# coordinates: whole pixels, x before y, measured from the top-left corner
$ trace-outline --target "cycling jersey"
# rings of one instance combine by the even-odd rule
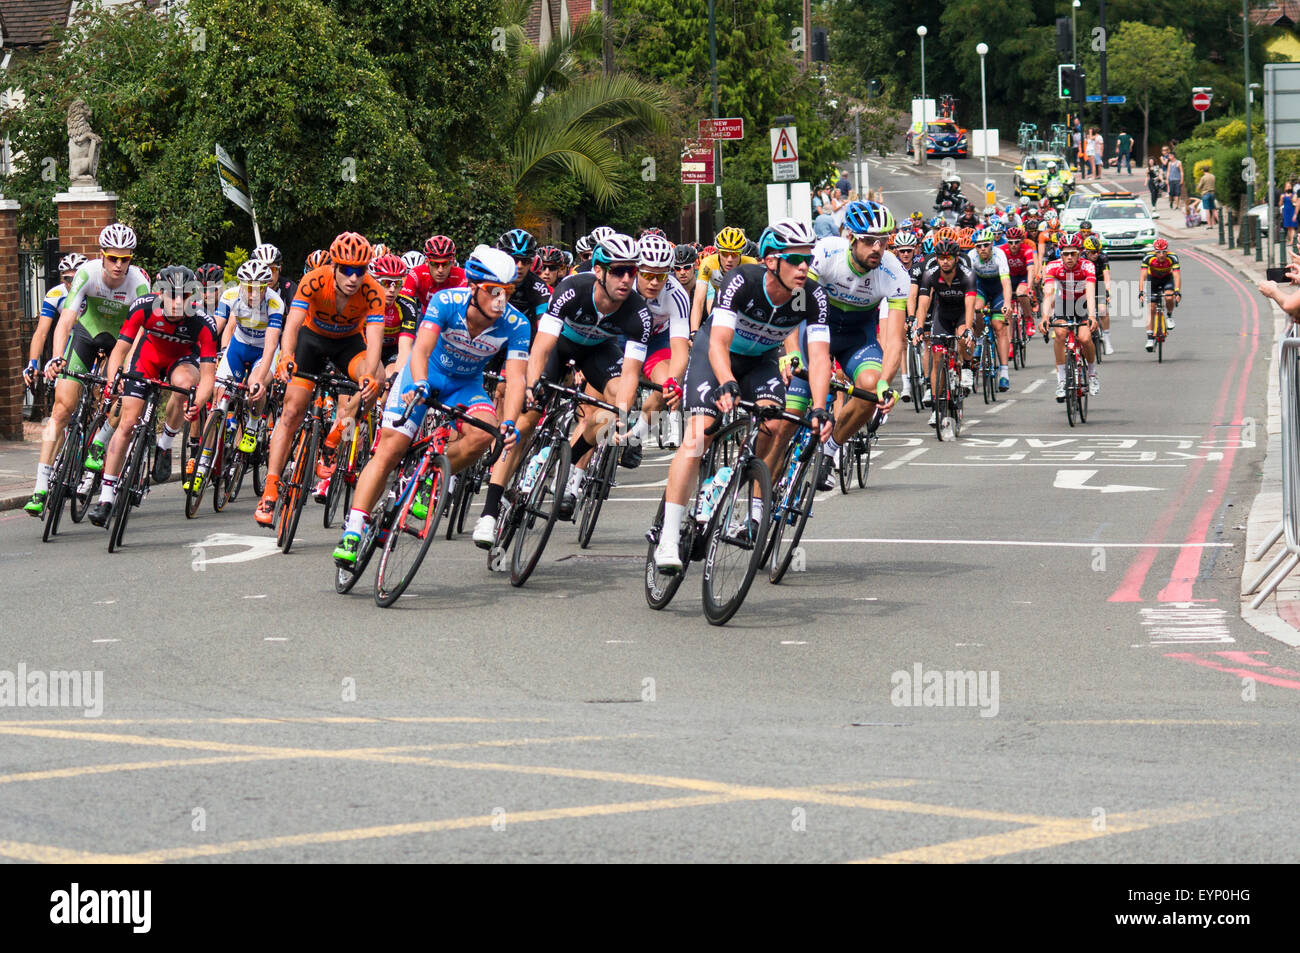
[[[47,291],[42,301],[40,315],[41,319],[57,321],[69,292],[69,288],[60,281]]]
[[[722,269],[720,254],[714,253],[699,260],[697,280],[705,282],[711,286],[715,292],[721,288],[723,279],[726,273]],[[756,264],[758,259],[748,256],[740,256],[739,265],[750,264]]]
[[[468,331],[467,312],[472,295],[468,288],[442,290],[431,296],[425,313],[420,320],[420,326],[431,325],[439,329],[438,341],[429,359],[429,370],[437,369],[450,376],[481,379],[485,367],[499,351],[505,351],[507,359],[527,359],[529,350],[529,322],[514,306],[507,306],[505,313],[475,338]]]
[[[510,299],[510,304],[523,314],[531,322],[535,322],[546,313],[552,294],[551,288],[539,277],[531,271],[520,280]]]
[[[297,286],[291,309],[304,312],[302,327],[322,337],[335,339],[362,334],[365,325],[373,323],[382,324],[384,320],[384,290],[371,275],[365,274],[357,292],[346,300],[341,314],[338,309],[333,266],[327,265],[308,272]]]
[[[1007,261],[1007,268],[1009,276],[1016,278],[1027,278],[1029,268],[1035,263],[1035,247],[1033,243],[1026,241],[1016,243],[1007,243],[1000,247]]]
[[[457,266],[452,266],[445,281],[440,284],[434,282],[427,262],[411,270],[405,278],[399,292],[399,298],[405,298],[411,302],[415,316],[424,315],[430,297],[433,293],[448,288],[467,287],[467,282],[463,269]]]
[[[951,280],[944,279],[937,257],[927,263],[919,285],[919,295],[927,296],[932,300],[927,315],[943,333],[954,334],[957,327],[965,322],[965,300],[976,295],[975,276],[965,256],[957,256]]]
[[[95,259],[85,263],[78,270],[63,304],[63,309],[74,308],[80,310],[78,322],[93,337],[105,333],[117,334],[136,300],[150,292],[148,276],[136,265],[129,266],[121,284],[110,290],[103,276],[103,259]]]
[[[292,302],[296,287],[296,283],[286,277],[281,276],[280,281],[269,286],[269,290],[274,291],[280,298],[284,302]]]
[[[761,355],[776,349],[790,331],[807,320],[809,341],[830,342],[829,304],[825,290],[812,278],[784,304],[774,307],[764,286],[768,268],[756,263],[740,265],[729,273],[725,285],[719,292],[708,326],[731,328],[734,332],[730,348],[732,354],[751,356]]]
[[[1040,231],[1038,241],[1038,253],[1040,261],[1045,263],[1056,260],[1059,256],[1059,249],[1058,244],[1061,233],[1059,228],[1054,230],[1044,229]]]
[[[1091,263],[1081,257],[1072,270],[1067,270],[1063,262],[1059,260],[1052,262],[1045,271],[1044,282],[1055,282],[1058,289],[1055,305],[1056,315],[1081,319],[1086,318],[1086,296],[1089,285],[1096,286],[1096,274]]]
[[[1098,277],[1100,279],[1103,274],[1109,270],[1109,257],[1103,252],[1099,252],[1095,258],[1085,256],[1086,260],[1091,262]]]
[[[892,252],[883,251],[879,266],[868,270],[861,267],[853,257],[851,239],[829,236],[816,243],[808,275],[822,287],[828,300],[828,324],[832,332],[849,327],[859,327],[864,323],[874,324],[878,319],[881,301],[888,301],[891,308],[905,309],[908,292],[908,272]]]
[[[259,304],[254,308],[246,302],[238,286],[223,292],[216,309],[216,319],[222,323],[233,316],[235,323],[232,340],[237,340],[245,344],[260,347],[264,341],[266,331],[270,328],[283,328],[284,304],[278,294],[268,287]]]
[[[579,346],[595,347],[614,340],[620,336],[626,338],[624,353],[626,359],[644,362],[653,327],[653,320],[643,298],[635,291],[611,314],[603,314],[594,306],[595,273],[588,272],[564,278],[558,285],[547,312],[538,323],[538,330],[564,338]]]
[[[384,338],[383,345],[386,363],[396,356],[398,340],[404,336],[414,337],[417,329],[418,319],[411,299],[399,296],[393,305],[384,307]]]
[[[659,295],[653,299],[645,299],[652,318],[652,338],[665,334],[671,337],[689,338],[690,297],[680,283],[673,275],[668,275]]]
[[[1170,276],[1173,272],[1181,270],[1177,256],[1171,252],[1159,252],[1151,251],[1144,256],[1141,262],[1141,266],[1151,278],[1164,278]]]
[[[972,249],[967,255],[967,259],[977,279],[998,279],[1009,276],[1009,261],[1001,249],[994,247],[988,261],[984,261],[980,258],[978,250]]]
[[[119,333],[118,341],[133,342],[142,328],[144,335],[132,361],[131,370],[157,379],[164,379],[177,364],[196,360],[200,363],[216,363],[218,347],[216,325],[212,316],[202,311],[184,315],[176,323],[164,315],[156,294],[145,294],[133,303]],[[145,384],[128,380],[122,389],[126,396],[143,397],[146,391]]]

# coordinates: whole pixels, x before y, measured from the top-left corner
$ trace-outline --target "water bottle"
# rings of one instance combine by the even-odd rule
[[[711,479],[701,490],[699,510],[699,517],[700,521],[706,521],[710,518],[717,503],[730,480],[732,473],[732,467],[724,466],[717,471]]]
[[[526,494],[531,492],[533,484],[548,460],[551,447],[547,445],[529,461],[528,467],[520,484],[520,490]]]
[[[976,339],[974,349],[974,356],[975,362],[979,360],[981,356],[983,339],[982,336]]]

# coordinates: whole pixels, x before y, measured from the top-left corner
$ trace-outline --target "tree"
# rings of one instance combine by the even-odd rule
[[[1135,21],[1123,21],[1107,38],[1108,83],[1111,88],[1126,91],[1138,104],[1143,117],[1142,156],[1148,155],[1151,101],[1155,97],[1157,104],[1170,101],[1190,87],[1189,77],[1195,65],[1195,47],[1185,39],[1181,31],[1172,27],[1157,28]]]

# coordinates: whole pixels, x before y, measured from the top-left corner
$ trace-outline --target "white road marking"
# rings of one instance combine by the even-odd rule
[[[96,605],[111,605],[116,603],[118,601],[115,599],[111,599],[107,600],[101,600],[94,603]]]
[[[224,533],[214,533],[202,540],[187,545],[194,555],[193,568],[200,569],[209,565],[224,563],[237,563],[262,558],[280,551],[275,536],[267,535],[258,536]],[[233,546],[244,547],[241,551],[214,558],[208,558],[205,552],[209,549]]]
[[[782,641],[778,644],[785,645],[806,645],[809,643],[805,641]]]
[[[263,641],[274,642],[284,642],[289,640],[283,637],[265,637]]]
[[[987,415],[991,415],[996,414],[1000,412],[1017,401],[1013,398],[1002,401],[995,406],[986,410]]]
[[[1235,544],[1224,542],[1178,543],[1113,542],[1096,541],[1076,542],[1008,540],[915,539],[891,538],[805,538],[800,543],[851,544],[875,543],[905,545],[996,546],[1066,548],[1114,548],[1137,549],[1158,548],[1173,549],[1196,548],[1233,548]]]
[[[1032,392],[1047,382],[1048,378],[1040,378],[1035,380],[1025,387],[1021,392],[1023,394],[1027,394]]]
[[[604,644],[635,644],[635,640],[606,640]]]
[[[881,467],[882,470],[890,470],[898,468],[926,452],[930,448],[926,447],[922,447],[910,451],[904,454],[897,459],[890,462]]]
[[[647,483],[620,483],[616,485],[618,489],[649,488],[664,487],[667,483],[667,476],[659,481]]]
[[[1087,486],[1087,481],[1096,474],[1097,470],[1058,470],[1053,484],[1053,488],[1097,490],[1104,494],[1109,493],[1135,492],[1142,491],[1155,491],[1161,488],[1155,487],[1113,484],[1109,484],[1102,486]]]
[[[121,641],[118,639],[93,639],[91,644],[108,643],[115,643]]]
[[[267,594],[252,594],[243,596],[243,599],[260,599],[267,598]]]
[[[1201,606],[1190,602],[1167,603],[1160,606],[1140,609],[1141,618],[1151,645],[1219,643],[1235,643],[1225,622],[1227,613],[1224,609]]]

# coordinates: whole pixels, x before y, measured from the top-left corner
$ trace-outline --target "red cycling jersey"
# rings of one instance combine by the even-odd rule
[[[1009,242],[1001,246],[1007,260],[1009,274],[1014,277],[1026,277],[1029,267],[1033,265],[1035,260],[1035,246],[1026,240],[1019,243]]]
[[[409,271],[399,293],[399,298],[405,298],[413,303],[417,321],[422,317],[426,309],[429,297],[434,293],[444,289],[466,287],[468,283],[463,269],[456,266],[451,267],[447,278],[441,285],[434,282],[427,263]]]
[[[159,378],[177,362],[187,358],[196,358],[201,363],[215,362],[219,351],[215,322],[211,316],[202,311],[182,316],[177,322],[166,317],[154,293],[137,298],[119,332],[119,341],[132,342],[143,327],[144,334],[133,363],[133,369]]]
[[[1063,262],[1059,259],[1048,265],[1045,275],[1046,281],[1054,281],[1058,283],[1060,298],[1068,297],[1077,302],[1086,296],[1088,283],[1096,285],[1096,274],[1092,263],[1080,257],[1073,270],[1067,270]]]

